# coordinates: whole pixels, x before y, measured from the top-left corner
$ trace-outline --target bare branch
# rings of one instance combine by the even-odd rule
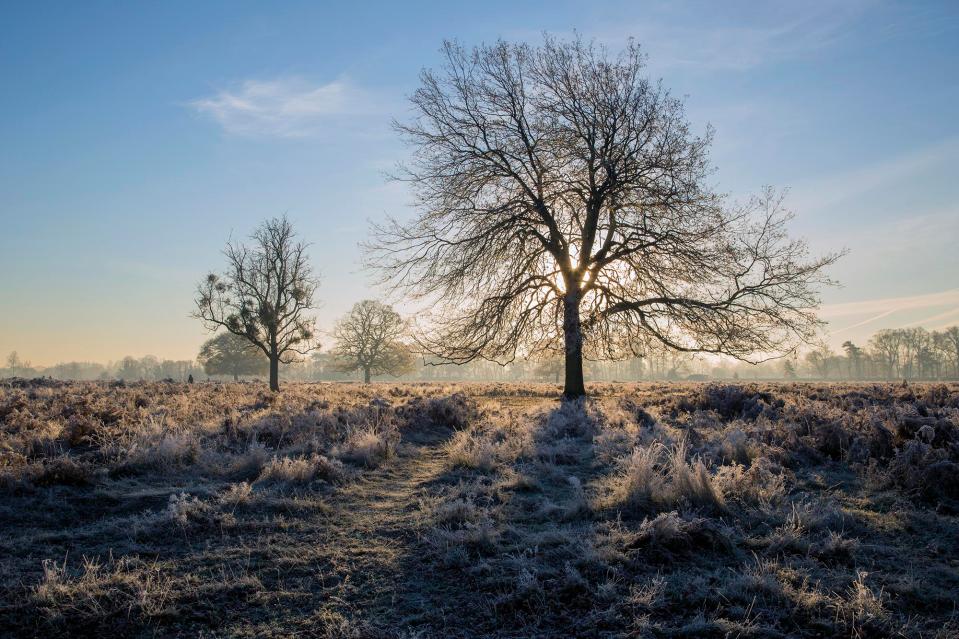
[[[319,348],[315,338],[315,320],[303,313],[313,308],[313,297],[318,284],[306,255],[307,244],[297,242],[292,224],[284,217],[266,221],[250,235],[251,245],[229,242],[223,252],[228,266],[222,275],[211,274],[198,285],[194,317],[199,318],[210,331],[223,327],[232,334],[243,337],[265,354],[270,361],[270,382],[272,390],[278,390],[277,372],[279,363],[291,363],[295,357]]]
[[[682,102],[643,76],[644,57],[634,43],[616,57],[581,39],[568,42],[547,38],[541,47],[501,42],[469,51],[447,42],[443,69],[423,72],[421,85],[411,98],[415,119],[395,125],[414,152],[397,177],[412,184],[420,212],[411,223],[388,222],[373,229],[375,238],[368,246],[368,265],[385,281],[432,308],[416,338],[424,351],[458,364],[482,357],[503,363],[564,344],[568,367],[581,365],[581,357],[621,358],[639,353],[653,342],[679,351],[721,353],[752,361],[791,350],[812,336],[816,327],[817,287],[831,283],[822,273],[839,255],[810,258],[805,244],[788,238],[782,195],[768,189],[742,206],[733,206],[708,186],[710,130],[700,137],[691,133]]]

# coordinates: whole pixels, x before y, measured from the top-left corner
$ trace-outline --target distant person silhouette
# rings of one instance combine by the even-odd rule
[[[187,379],[188,384],[192,384],[194,383],[194,379],[191,373],[188,376],[188,381]]]

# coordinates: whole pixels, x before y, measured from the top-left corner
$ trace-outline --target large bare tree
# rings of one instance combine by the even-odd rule
[[[211,331],[223,326],[231,333],[243,337],[265,354],[269,361],[269,381],[271,390],[279,391],[278,371],[280,363],[290,363],[299,355],[305,354],[318,347],[314,339],[314,319],[305,313],[313,308],[313,298],[317,285],[306,253],[307,245],[298,240],[291,223],[284,217],[267,220],[251,234],[249,245],[229,241],[223,252],[228,264],[223,275],[211,274],[198,285],[195,316]]]
[[[408,224],[392,220],[375,227],[368,260],[394,286],[431,305],[430,329],[418,337],[424,349],[456,364],[482,357],[503,363],[550,347],[565,353],[565,396],[584,395],[583,357],[616,358],[643,354],[652,343],[687,352],[723,353],[742,359],[770,357],[813,337],[816,327],[817,285],[828,282],[821,271],[838,256],[810,258],[805,244],[788,238],[781,196],[768,189],[743,205],[731,206],[709,187],[709,131],[702,138],[691,133],[681,101],[643,75],[644,57],[632,43],[618,57],[582,40],[566,42],[549,38],[539,47],[501,42],[469,51],[451,42],[444,45],[445,64],[439,71],[425,70],[411,101],[416,117],[396,126],[413,148],[413,157],[396,175],[412,184],[420,213]]]
[[[362,370],[365,382],[369,383],[373,375],[387,374],[396,376],[411,371],[413,360],[409,347],[402,341],[407,333],[407,323],[389,306],[373,300],[363,300],[352,307],[351,312],[337,323],[333,333],[336,341],[334,351],[338,368],[345,371]]]

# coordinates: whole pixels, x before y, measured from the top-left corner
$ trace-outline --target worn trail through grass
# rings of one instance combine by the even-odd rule
[[[428,592],[422,592],[423,575],[411,575],[418,560],[420,505],[428,485],[442,475],[445,469],[442,445],[450,436],[450,430],[437,428],[406,433],[396,457],[377,469],[365,472],[360,479],[341,488],[328,501],[329,511],[324,518],[332,564],[350,572],[348,578],[343,580],[339,592],[331,593],[331,600],[371,621],[393,614],[399,609],[408,610],[408,618],[400,622],[412,623],[421,615],[432,612]]]

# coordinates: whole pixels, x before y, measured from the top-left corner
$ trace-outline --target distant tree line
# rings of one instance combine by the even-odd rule
[[[865,346],[859,346],[850,341],[843,342],[840,353],[833,352],[829,347],[821,347],[810,352],[805,357],[815,377],[827,379],[896,379],[921,380],[959,379],[959,326],[953,326],[940,331],[930,331],[922,327],[880,330],[871,337]]]
[[[47,377],[64,380],[91,381],[99,380],[152,381],[172,380],[185,383],[191,374],[196,378],[204,376],[202,369],[193,360],[162,360],[152,355],[137,358],[128,356],[116,361],[104,363],[76,361],[63,362],[50,366],[33,366],[27,361],[21,361],[15,351],[6,359],[7,367],[0,370],[0,377],[20,377],[24,378]]]
[[[922,328],[881,329],[862,346],[846,340],[838,351],[823,345],[796,356],[755,365],[727,360],[719,363],[692,354],[672,352],[664,349],[650,350],[646,356],[616,361],[587,361],[584,366],[590,379],[597,381],[624,381],[702,379],[819,379],[840,381],[919,380],[959,380],[959,325],[935,332]],[[382,335],[391,334],[379,351],[363,351],[354,339],[351,343],[336,341],[330,351],[317,352],[280,366],[279,372],[291,381],[360,381],[366,379],[405,381],[464,381],[541,382],[562,383],[564,359],[556,355],[530,360],[518,360],[505,366],[482,360],[460,365],[440,365],[439,358],[417,355],[395,328],[396,319],[391,308],[368,300],[357,304],[338,326],[341,331],[346,323],[358,321],[357,310],[372,307],[379,312],[359,317],[381,316],[386,318]],[[49,377],[66,380],[185,381],[192,375],[195,380],[266,379],[269,369],[267,356],[249,347],[246,341],[224,332],[204,343],[196,360],[162,360],[150,355],[141,358],[127,357],[105,364],[90,362],[67,362],[45,367],[34,366],[13,351],[4,361],[6,368],[0,368],[0,377]],[[380,358],[369,359],[369,375],[358,357],[366,357],[367,352],[372,352]],[[365,334],[355,324],[352,336]]]

